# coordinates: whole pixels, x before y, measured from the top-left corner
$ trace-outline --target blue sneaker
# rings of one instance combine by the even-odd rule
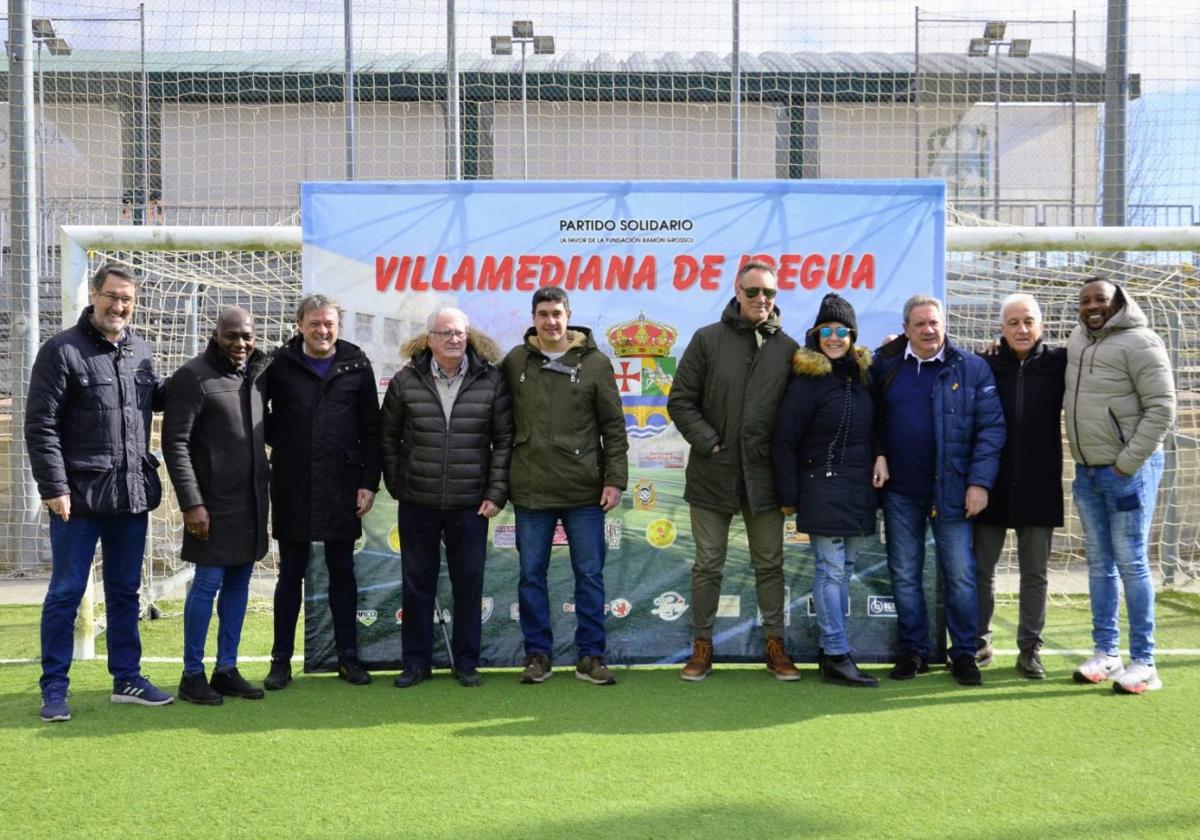
[[[147,679],[141,675],[130,679],[115,681],[113,692],[110,698],[112,703],[131,703],[149,706],[161,706],[171,704],[175,698],[155,686]]]
[[[68,694],[67,685],[63,683],[57,683],[42,689],[42,704],[40,712],[41,720],[45,722],[58,722],[69,721],[71,717],[70,710],[66,700]]]

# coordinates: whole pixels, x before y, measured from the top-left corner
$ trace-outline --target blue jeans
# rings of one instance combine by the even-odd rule
[[[887,558],[896,607],[901,651],[928,658],[932,649],[929,622],[923,585],[926,523],[932,528],[938,565],[944,587],[946,626],[951,642],[949,656],[975,655],[977,634],[976,563],[972,546],[972,522],[966,519],[950,521],[930,515],[932,502],[885,491],[883,498]]]
[[[864,537],[834,537],[810,535],[810,544],[813,551],[815,562],[813,594],[821,648],[826,655],[838,655],[850,653],[850,647],[846,633],[845,618],[849,603],[849,583],[859,555],[870,539]]]
[[[238,648],[248,602],[249,583],[253,570],[254,562],[230,566],[196,566],[195,575],[184,604],[184,674],[204,673],[204,649],[212,614],[213,600],[217,599],[218,631],[216,666],[218,670],[236,667]]]
[[[103,584],[106,601],[108,669],[115,681],[136,678],[140,673],[141,644],[138,627],[140,583],[148,519],[148,513],[89,517],[74,515],[65,523],[55,514],[50,515],[50,535],[52,555],[52,574],[42,611],[41,630],[42,689],[57,684],[66,685],[73,652],[75,619],[90,576],[97,541],[101,543]]]
[[[1132,477],[1119,477],[1110,466],[1076,466],[1073,495],[1084,530],[1093,626],[1092,635],[1095,649],[1114,655],[1119,653],[1118,607],[1119,597],[1118,575],[1123,585],[1130,628],[1130,653],[1132,659],[1154,664],[1155,598],[1147,551],[1156,496],[1163,470],[1163,453],[1157,450]]]
[[[520,620],[527,655],[542,654],[553,658],[553,644],[547,575],[555,526],[561,519],[568,538],[570,558],[575,578],[575,612],[577,623],[575,642],[579,656],[601,656],[605,650],[605,595],[603,573],[606,551],[604,527],[605,515],[598,504],[577,507],[535,510],[514,506],[516,518],[516,539],[520,563],[520,576],[518,589]]]

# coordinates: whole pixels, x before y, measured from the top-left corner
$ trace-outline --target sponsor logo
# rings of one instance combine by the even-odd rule
[[[784,523],[783,539],[785,544],[792,545],[801,545],[809,543],[808,535],[797,530],[795,520],[791,518],[787,518]]]
[[[633,490],[633,505],[635,510],[651,511],[656,508],[658,495],[657,491],[652,481],[648,479],[641,479],[635,483]]]
[[[519,604],[514,602],[510,604],[509,614],[512,621],[518,621],[520,616]]]
[[[606,547],[610,549],[620,549],[623,535],[623,527],[621,519],[614,520],[606,520],[605,525],[605,531]]]
[[[722,618],[736,618],[740,617],[740,596],[736,595],[720,595],[715,616]]]
[[[356,616],[358,622],[363,625],[368,627],[374,624],[378,618],[378,614],[376,610],[371,609],[367,610],[358,610]]]
[[[867,602],[867,613],[868,617],[877,618],[883,617],[890,618],[896,618],[896,608],[894,598],[890,596],[869,595]]]
[[[816,617],[815,600],[814,596],[811,594],[806,597],[806,609],[808,617]],[[849,602],[845,612],[845,616],[850,616],[851,612]]]
[[[403,608],[398,608],[395,612],[395,625],[403,625]]]
[[[646,528],[646,539],[653,546],[660,549],[668,547],[675,542],[677,532],[674,523],[667,519],[662,518],[651,521]]]
[[[499,548],[516,548],[516,528],[515,524],[495,524],[493,532],[493,546]]]
[[[665,621],[674,621],[681,617],[688,608],[687,602],[682,595],[673,591],[667,591],[653,599],[654,608],[650,612]]]
[[[435,609],[433,615],[433,623],[439,623],[449,625],[452,621],[452,614],[450,609],[443,609],[439,611]]]
[[[481,623],[486,623],[492,615],[494,610],[494,599],[490,596],[486,596],[482,598],[481,605]]]
[[[790,594],[790,586],[784,586],[784,620],[783,622],[785,627],[790,626],[791,601]],[[761,608],[756,610],[756,626],[762,626],[763,620]]]
[[[683,450],[678,451],[641,451],[637,453],[637,468],[642,469],[685,469],[685,454]]]
[[[563,613],[572,614],[576,612],[576,608],[574,602],[564,602],[562,606]]]
[[[606,611],[613,616],[617,618],[623,618],[629,615],[632,611],[632,605],[630,601],[624,598],[615,598],[606,605]]]
[[[379,386],[380,390],[386,390],[390,383],[392,377],[388,376],[381,376],[379,379]]]
[[[564,546],[569,545],[569,539],[564,526],[561,522],[558,522],[555,527],[552,539],[552,546]]]
[[[390,530],[388,536],[388,544],[390,549],[394,552],[398,554],[401,552],[401,538],[398,526],[393,525]]]
[[[670,356],[671,349],[678,335],[678,330],[674,326],[647,318],[643,312],[637,318],[616,325],[608,331],[607,336],[616,358],[614,376],[623,405],[627,434],[634,440],[649,439],[665,430],[671,423],[666,407],[667,401],[676,371],[676,359]]]

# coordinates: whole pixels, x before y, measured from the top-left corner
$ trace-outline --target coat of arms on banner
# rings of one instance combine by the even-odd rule
[[[654,436],[666,429],[670,422],[666,407],[676,370],[676,359],[670,356],[671,349],[678,337],[678,330],[670,325],[649,319],[640,311],[637,318],[617,324],[608,331],[607,337],[614,354],[614,375],[621,397],[629,436],[634,439],[646,439]]]
[[[633,505],[635,510],[651,511],[656,508],[658,493],[652,481],[648,479],[641,479],[635,483],[632,494],[633,500]]]

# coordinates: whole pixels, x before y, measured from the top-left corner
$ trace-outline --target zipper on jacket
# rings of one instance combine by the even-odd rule
[[[1082,447],[1082,441],[1080,437],[1078,423],[1078,402],[1080,386],[1083,374],[1083,353],[1081,352],[1078,365],[1077,378],[1073,400],[1072,423],[1074,427],[1076,447],[1083,466],[1090,466],[1084,454]]]
[[[1020,433],[1023,423],[1024,381],[1024,368],[1029,358],[1019,360],[1015,408],[1015,431],[1012,450],[1013,454],[1012,463],[1012,473],[1009,485],[1009,508],[1010,514],[1015,504],[1019,476],[1020,454]]]
[[[1111,406],[1107,408],[1107,413],[1112,420],[1116,429],[1118,438],[1123,447],[1127,443],[1120,424]]]

